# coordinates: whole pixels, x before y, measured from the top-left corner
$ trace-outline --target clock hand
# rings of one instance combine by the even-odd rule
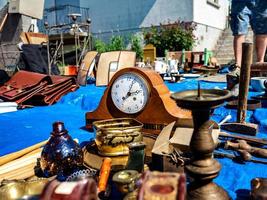
[[[127,92],[126,96],[121,98],[123,99],[121,100],[125,100],[133,94],[131,92]]]
[[[123,100],[124,100],[133,95],[136,95],[140,93],[141,92],[143,91],[141,90],[137,90],[133,92],[128,92],[126,96],[126,97],[123,98]]]
[[[134,83],[135,83],[135,77],[131,83],[130,88],[129,86],[129,90],[127,94],[130,93],[131,95],[131,92],[130,92],[132,88]]]
[[[143,91],[141,90],[136,90],[136,91],[131,93],[131,95],[135,95]]]
[[[128,97],[132,95],[131,90],[133,86],[133,85],[135,82],[135,78],[134,78],[130,85],[129,89],[125,97],[122,97],[122,100],[126,100]]]

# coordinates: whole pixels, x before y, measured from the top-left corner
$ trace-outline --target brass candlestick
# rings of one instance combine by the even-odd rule
[[[186,173],[194,180],[189,184],[187,192],[187,199],[206,200],[221,200],[230,199],[226,191],[222,188],[216,184],[211,181],[217,177],[221,168],[220,163],[216,160],[212,158],[212,154],[215,148],[215,144],[214,143],[211,135],[213,124],[210,120],[210,113],[212,109],[219,106],[227,99],[231,97],[230,92],[226,90],[222,90],[212,89],[206,90],[200,89],[200,85],[197,90],[192,90],[175,93],[171,96],[176,102],[178,106],[188,109],[192,110],[194,129],[192,137],[190,144],[190,148],[192,152],[193,156],[189,165],[185,166]]]

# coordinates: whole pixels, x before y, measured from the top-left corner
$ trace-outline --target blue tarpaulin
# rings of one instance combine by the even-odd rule
[[[63,121],[71,136],[78,139],[81,144],[94,138],[94,133],[84,129],[85,125],[85,113],[96,109],[101,98],[106,88],[104,87],[97,87],[91,83],[85,87],[81,87],[76,91],[65,95],[57,104],[50,106],[37,107],[28,109],[20,110],[16,112],[0,114],[0,156],[17,151],[47,139],[50,135],[52,128],[52,123],[56,121]],[[244,164],[236,163],[229,159],[224,158],[219,160],[222,165],[222,169],[219,175],[215,180],[215,182],[226,189],[230,196],[234,199],[244,199],[248,198],[251,178],[260,177],[267,178],[267,167],[263,164],[257,164],[250,162]],[[248,110],[247,117],[247,121],[252,121],[257,122],[260,126],[260,131],[256,137],[267,137],[267,108],[260,108],[253,112]],[[192,79],[188,79],[178,83],[166,83],[169,89],[173,92],[197,88],[197,80]],[[222,107],[215,109],[212,119],[216,121],[219,121],[229,114],[233,116],[232,121],[236,120],[236,111]],[[226,83],[213,83],[201,81],[201,88],[209,89],[214,88],[220,88],[222,89],[226,87]],[[253,95],[257,93],[250,93]]]

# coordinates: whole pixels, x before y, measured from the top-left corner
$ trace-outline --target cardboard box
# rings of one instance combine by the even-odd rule
[[[29,16],[33,18],[40,19],[44,18],[43,17],[44,4],[44,0],[10,0],[9,3],[9,7],[8,12],[11,13],[17,13]]]

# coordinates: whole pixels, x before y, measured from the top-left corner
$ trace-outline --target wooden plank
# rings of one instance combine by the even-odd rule
[[[0,166],[7,163],[20,157],[35,150],[39,148],[47,143],[47,140],[41,142],[31,146],[19,151],[0,157]]]
[[[29,42],[29,44],[39,44],[46,43],[48,40],[48,36],[45,34],[39,33],[27,32],[25,33],[27,38]]]
[[[28,40],[25,32],[23,32],[20,34],[20,38],[24,45],[25,44],[29,44],[29,41]]]

